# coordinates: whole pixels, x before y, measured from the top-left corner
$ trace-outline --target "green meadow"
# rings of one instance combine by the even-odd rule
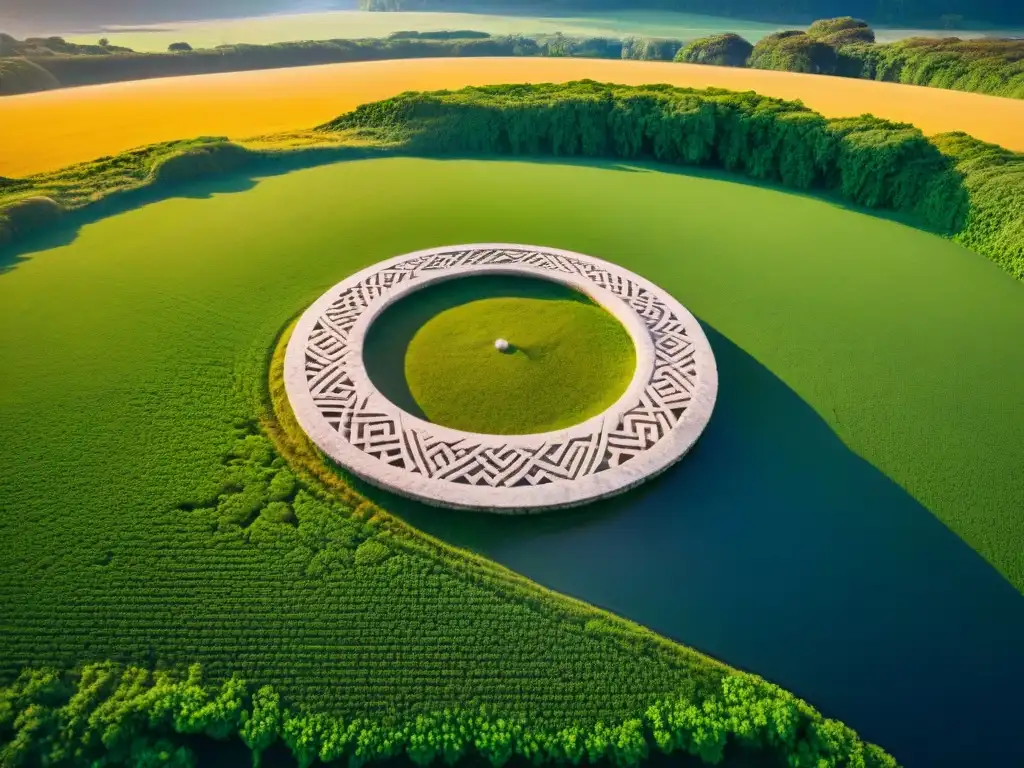
[[[418,291],[387,309],[371,326],[363,351],[370,376],[393,403],[431,422],[466,431],[490,434],[527,434],[555,430],[577,424],[606,410],[624,393],[634,374],[636,355],[628,333],[613,316],[584,295],[558,284],[527,278],[481,276],[446,282]],[[497,338],[510,342],[505,353],[494,348]]]
[[[344,717],[400,718],[450,707],[481,708],[556,728],[624,721],[670,692],[698,698],[722,684],[719,666],[643,633],[632,635],[586,607],[553,598],[469,557],[455,572],[407,546],[371,513],[348,515],[304,490],[261,432],[271,351],[288,323],[330,285],[378,260],[422,248],[465,242],[522,242],[572,249],[619,263],[672,292],[720,340],[770,371],[817,414],[848,448],[901,487],[992,564],[1018,590],[1024,589],[1024,473],[1024,408],[1024,286],[979,255],[928,233],[818,199],[711,175],[686,174],[644,165],[391,158],[348,162],[259,179],[233,177],[190,185],[179,195],[69,230],[53,230],[0,275],[0,442],[3,554],[0,564],[0,673],[6,682],[22,667],[112,661],[176,670],[198,662],[215,684],[237,674],[255,685],[268,684],[298,708]],[[465,360],[440,366],[446,377],[470,376]],[[705,490],[737,478],[705,476]]]

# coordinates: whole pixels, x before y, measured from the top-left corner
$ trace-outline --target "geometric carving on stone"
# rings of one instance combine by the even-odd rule
[[[359,272],[330,289],[305,312],[297,324],[285,356],[285,383],[289,400],[301,427],[330,458],[375,485],[434,505],[502,512],[529,512],[576,505],[624,491],[667,468],[687,452],[709,421],[717,392],[717,371],[710,346],[696,319],[671,297],[643,278],[608,262],[565,250],[513,244],[478,244],[436,248],[390,259]],[[387,306],[426,286],[462,276],[497,273],[530,276],[559,282],[585,293],[620,320],[634,342],[638,363],[628,390],[607,411],[568,429],[532,435],[479,435],[435,425],[408,414],[385,398],[370,382],[363,363],[362,347],[370,324]]]

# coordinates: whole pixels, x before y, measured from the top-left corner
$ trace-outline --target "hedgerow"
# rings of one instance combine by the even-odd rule
[[[659,698],[631,718],[553,728],[518,717],[503,716],[500,709],[485,704],[474,708],[452,707],[411,717],[366,717],[347,719],[288,707],[271,685],[253,689],[236,676],[214,686],[204,681],[201,665],[192,665],[184,676],[107,662],[87,665],[74,675],[49,668],[25,670],[11,684],[0,688],[0,760],[4,766],[94,764],[140,766],[193,766],[189,749],[176,744],[176,736],[201,734],[215,739],[240,738],[252,752],[254,765],[259,766],[262,753],[280,739],[302,767],[345,760],[351,768],[405,754],[416,764],[424,767],[439,759],[451,765],[472,751],[497,768],[515,756],[539,763],[551,761],[571,764],[608,762],[622,767],[639,765],[652,748],[667,754],[686,752],[712,765],[722,761],[728,744],[780,755],[791,768],[891,768],[897,763],[876,746],[862,743],[850,729],[821,715],[791,694],[752,675],[734,673],[724,676],[717,691],[701,701],[672,695]]]
[[[425,94],[407,94],[364,106],[322,127],[322,131],[369,129],[387,137],[402,137],[414,153],[542,154],[652,159],[673,164],[717,167],[800,190],[821,189],[835,192],[853,204],[910,214],[922,225],[947,234],[960,230],[968,200],[952,162],[917,129],[868,116],[831,121],[799,104],[748,93],[673,88],[669,86],[614,86],[585,81],[566,85],[494,86]]]

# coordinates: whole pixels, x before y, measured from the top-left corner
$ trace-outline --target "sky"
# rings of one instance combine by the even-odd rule
[[[54,29],[89,31],[107,25],[150,24],[191,19],[228,18],[286,12],[296,13],[357,7],[359,0],[67,0],[0,0],[0,30],[21,37],[30,34],[41,34]]]

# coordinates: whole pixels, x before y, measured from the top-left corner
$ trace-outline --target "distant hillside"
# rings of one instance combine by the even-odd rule
[[[965,24],[984,24],[996,26],[1024,25],[1024,1],[1019,0],[440,0],[360,0],[360,7],[366,10],[383,11],[442,10],[472,9],[477,12],[492,7],[495,13],[512,9],[584,11],[606,11],[610,9],[649,10],[665,10],[789,23],[794,23],[832,16],[852,15],[880,23],[956,28]]]

